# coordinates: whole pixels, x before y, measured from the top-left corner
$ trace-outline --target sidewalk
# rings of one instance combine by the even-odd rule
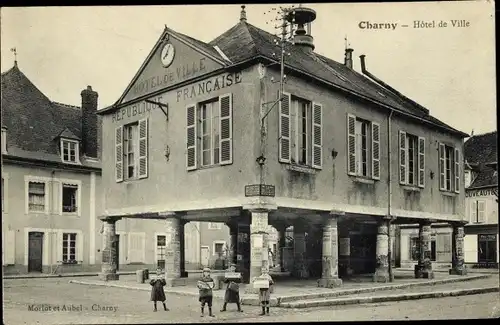
[[[370,278],[362,278],[350,280],[346,280],[341,287],[330,289],[317,287],[317,282],[313,280],[276,279],[276,287],[271,299],[271,306],[279,306],[284,303],[297,301],[307,299],[321,299],[380,291],[389,291],[393,290],[425,286],[426,287],[487,278],[491,275],[478,275],[456,276],[439,273],[434,280],[420,279],[414,279],[412,276],[413,272],[398,272],[396,281],[392,283],[373,283]],[[136,290],[147,291],[151,290],[149,283],[140,284],[136,282],[134,276],[123,276],[117,281],[111,281],[107,282],[87,279],[83,280],[71,280],[70,283],[86,285],[103,286]],[[198,290],[196,287],[196,278],[188,278],[188,282],[186,286],[175,287],[166,289],[168,293],[187,296],[198,296]],[[258,305],[258,295],[246,293],[246,289],[248,285],[242,285],[240,289],[240,295],[243,305]],[[225,290],[214,290],[214,299],[223,299]]]
[[[498,274],[499,270],[495,268],[486,269],[478,268],[467,268],[468,275],[469,274]],[[449,269],[433,269],[433,272],[445,273],[449,273]],[[407,268],[399,268],[395,270],[408,271],[413,271],[413,269]]]
[[[85,277],[98,276],[99,272],[79,272],[75,273],[61,273],[57,274],[43,273],[31,273],[25,274],[7,275],[3,275],[3,279],[24,279],[43,278],[47,278],[70,277]],[[122,275],[131,275],[136,273],[136,271],[118,271],[117,274]]]

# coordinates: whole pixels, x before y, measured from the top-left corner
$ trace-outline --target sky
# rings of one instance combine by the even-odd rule
[[[354,49],[354,69],[360,72],[359,55],[365,54],[367,70],[430,110],[431,115],[464,132],[478,134],[496,130],[496,92],[494,6],[492,1],[455,1],[449,2],[301,4],[316,11],[318,18],[311,24],[316,52],[343,63],[346,35],[350,47]],[[165,26],[202,41],[209,42],[239,22],[241,5],[176,5],[168,6],[59,7],[1,8],[1,72],[11,69],[14,62],[13,46],[17,49],[18,68],[52,101],[81,106],[80,92],[89,85],[99,93],[99,108],[104,108],[114,103],[122,94],[155,44]],[[272,5],[246,5],[247,22],[272,33],[276,33],[273,8],[290,7],[286,4]],[[364,25],[378,23],[397,24],[395,29],[361,29]],[[414,21],[434,22],[434,28],[414,28]],[[468,27],[452,27],[452,19],[467,23]],[[447,22],[447,27],[439,27],[440,22]]]

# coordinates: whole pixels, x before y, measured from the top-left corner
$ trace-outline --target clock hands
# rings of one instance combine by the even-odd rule
[[[164,56],[163,55],[163,59],[167,58],[168,55],[170,50],[170,45],[169,47],[168,45],[167,50]]]

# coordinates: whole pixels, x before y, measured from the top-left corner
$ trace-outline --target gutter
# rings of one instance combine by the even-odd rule
[[[2,155],[2,159],[3,163],[7,162],[8,163],[24,162],[28,165],[40,166],[45,167],[56,167],[61,169],[68,170],[86,172],[92,171],[102,173],[102,169],[97,167],[93,167],[81,165],[73,165],[69,166],[65,164],[59,162],[55,162],[37,159],[31,158],[20,157],[14,156]]]
[[[391,153],[392,149],[391,144],[391,119],[394,111],[392,109],[388,118],[388,133],[387,137],[388,149],[388,209],[389,225],[388,230],[389,234],[388,235],[388,249],[389,271],[389,281],[393,283],[392,259],[392,254],[393,254],[392,250],[391,229],[390,225],[392,221],[391,209],[392,205],[392,182],[391,161],[392,163],[391,157]]]

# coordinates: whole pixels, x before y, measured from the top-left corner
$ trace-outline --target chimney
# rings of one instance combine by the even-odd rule
[[[81,134],[82,142],[82,154],[88,157],[98,158],[98,130],[97,107],[98,93],[92,90],[92,86],[86,86],[88,87],[81,92],[82,102],[82,130]]]
[[[353,62],[352,57],[353,49],[349,48],[346,48],[345,53],[345,66],[352,70],[353,67]]]

